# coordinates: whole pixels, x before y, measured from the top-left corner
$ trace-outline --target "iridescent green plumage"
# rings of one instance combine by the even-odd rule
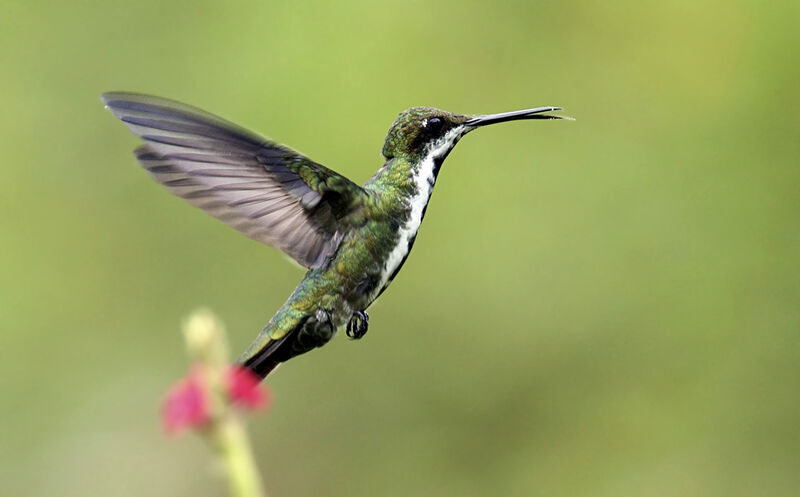
[[[462,136],[481,125],[516,119],[557,119],[542,112],[558,109],[551,107],[487,116],[471,117],[425,107],[415,107],[400,114],[389,131],[382,151],[386,162],[363,187],[300,154],[217,117],[181,103],[150,96],[120,92],[103,94],[105,105],[146,143],[135,151],[140,164],[172,192],[256,240],[281,249],[309,270],[296,289],[238,360],[263,377],[279,363],[327,342],[339,328],[349,323],[348,334],[358,339],[365,332],[368,319],[365,310],[386,288],[402,266],[411,249],[443,160]]]

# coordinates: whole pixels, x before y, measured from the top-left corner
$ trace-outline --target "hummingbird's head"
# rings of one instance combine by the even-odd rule
[[[515,120],[534,119],[572,119],[562,116],[549,115],[544,113],[561,109],[558,107],[542,107],[518,111],[478,116],[471,116],[456,114],[430,107],[414,107],[401,112],[389,130],[382,152],[386,160],[401,156],[416,162],[432,155],[435,161],[442,161],[452,149],[461,137],[480,126]]]
[[[449,137],[452,144],[449,148],[463,135],[461,131],[469,117],[451,113],[439,109],[427,107],[414,107],[401,112],[390,128],[383,147],[382,154],[388,159],[396,157],[404,157],[414,160],[420,160],[427,155],[437,144]]]

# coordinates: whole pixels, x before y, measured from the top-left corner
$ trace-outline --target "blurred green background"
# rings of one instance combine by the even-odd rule
[[[467,113],[489,113],[541,105],[561,105],[577,122],[518,122],[478,131],[461,142],[445,165],[414,252],[399,278],[371,311],[371,332],[359,343],[338,336],[330,345],[285,364],[270,380],[275,407],[249,424],[271,496],[599,496],[800,495],[800,189],[798,115],[800,108],[800,3],[788,2],[354,2],[52,2],[11,0],[0,7],[0,129],[4,155],[0,175],[0,420],[0,494],[9,495],[218,496],[226,492],[204,445],[194,435],[168,440],[159,428],[158,405],[167,385],[184,374],[186,362],[178,324],[195,306],[208,305],[226,322],[235,353],[244,348],[303,276],[276,251],[252,242],[173,196],[147,177],[130,154],[138,140],[103,108],[97,96],[107,90],[134,90],[180,99],[254,129],[362,182],[378,168],[384,134],[399,111],[418,104]]]

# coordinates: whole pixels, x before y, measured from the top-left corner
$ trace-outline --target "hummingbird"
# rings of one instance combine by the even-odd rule
[[[279,249],[308,270],[293,292],[237,361],[263,379],[279,364],[327,343],[343,326],[349,339],[361,339],[369,327],[368,307],[384,292],[402,268],[414,244],[442,164],[456,144],[465,134],[484,126],[518,120],[572,119],[550,113],[562,108],[550,106],[486,115],[463,115],[429,107],[412,107],[400,113],[390,128],[382,149],[383,166],[362,186],[294,150],[195,107],[164,98],[128,92],[109,92],[100,96],[107,109],[145,142],[133,151],[140,165],[169,191],[254,240]]]

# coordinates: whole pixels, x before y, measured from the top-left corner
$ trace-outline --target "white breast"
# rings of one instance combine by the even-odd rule
[[[413,177],[416,188],[416,194],[409,199],[410,214],[407,220],[398,230],[398,242],[390,253],[382,269],[380,282],[376,287],[375,298],[390,282],[391,277],[406,257],[410,249],[410,242],[415,237],[420,226],[425,208],[430,198],[436,179],[436,159],[444,156],[450,151],[463,132],[462,128],[458,127],[449,132],[433,146],[425,158],[419,165]]]

